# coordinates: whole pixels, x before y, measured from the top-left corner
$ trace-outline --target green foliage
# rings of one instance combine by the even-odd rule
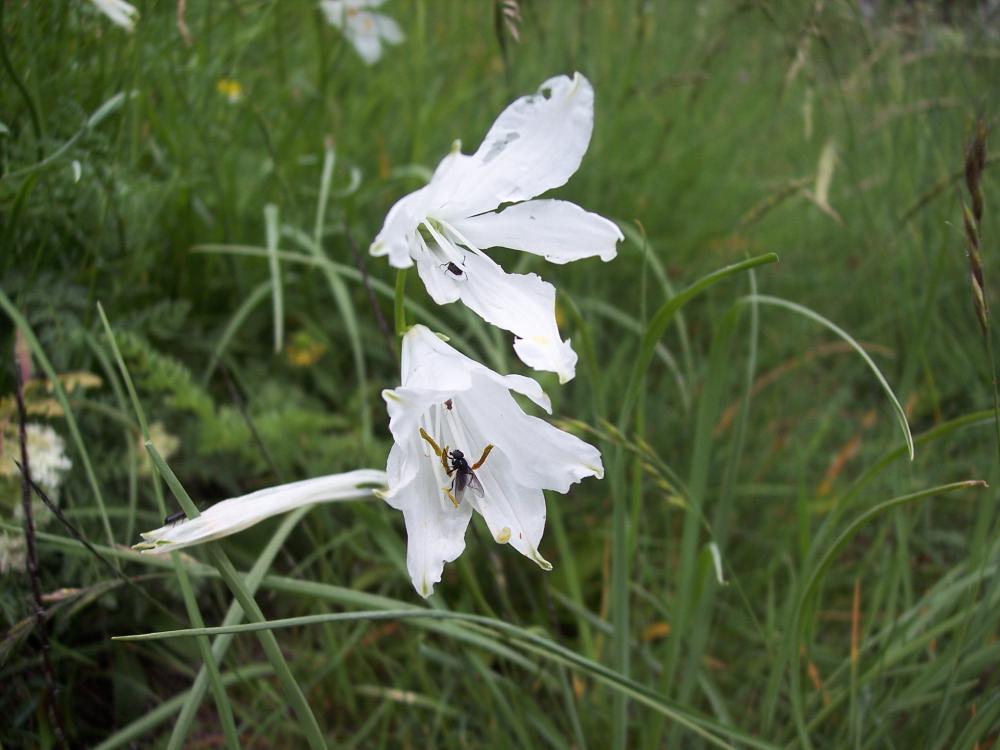
[[[274,634],[332,747],[708,747],[686,720],[737,746],[834,747],[986,747],[1000,732],[997,673],[1000,551],[995,489],[921,494],[976,478],[998,485],[990,370],[969,294],[962,221],[964,148],[979,116],[996,127],[997,17],[989,2],[666,3],[625,0],[521,0],[516,44],[491,3],[449,0],[386,2],[408,38],[368,68],[310,1],[186,2],[190,46],[178,32],[177,3],[143,1],[134,34],[113,27],[88,0],[1,3],[5,85],[0,87],[0,287],[57,372],[90,371],[103,387],[67,393],[80,445],[64,415],[37,416],[64,436],[73,465],[59,494],[68,521],[153,600],[135,592],[53,520],[38,534],[61,714],[75,746],[166,746],[182,710],[190,744],[220,737],[221,725],[199,673],[204,655],[190,638],[123,645],[109,636],[187,627],[182,591],[169,561],[135,557],[122,548],[161,521],[132,408],[95,312],[102,302],[148,418],[180,440],[170,465],[199,505],[283,481],[383,463],[390,445],[379,391],[398,382],[394,321],[430,323],[487,365],[522,374],[506,339],[457,305],[434,306],[411,272],[404,306],[391,304],[396,272],[364,252],[394,200],[418,186],[458,137],[470,152],[504,104],[555,74],[581,70],[596,86],[595,137],[578,173],[554,194],[615,219],[628,234],[616,261],[551,266],[537,258],[496,251],[507,269],[537,273],[559,286],[560,328],[581,355],[576,380],[564,387],[541,377],[558,418],[603,449],[608,476],[551,498],[543,553],[556,569],[544,575],[474,525],[463,558],[447,567],[429,619],[380,620],[369,613],[418,606],[405,572],[405,534],[399,514],[378,503],[327,506],[253,528],[221,543],[269,618],[315,617]],[[27,577],[6,575],[0,590],[3,747],[52,746]],[[301,746],[305,739],[253,637],[239,635],[218,660],[242,746]],[[196,550],[183,558],[207,626],[238,621],[229,592]],[[997,311],[997,158],[986,154],[981,245],[987,302]],[[850,345],[816,321],[832,321],[862,347],[885,377],[912,426],[916,457],[911,464],[884,387]],[[773,251],[781,261],[732,276],[688,299],[682,291],[718,270]],[[799,316],[761,301],[778,298],[813,311]],[[720,550],[726,584],[716,579],[709,543]],[[16,325],[2,324],[0,347],[10,353]],[[274,204],[280,224],[269,238],[264,207]],[[13,392],[10,367],[2,368],[0,398]],[[21,533],[8,514],[0,534]]]

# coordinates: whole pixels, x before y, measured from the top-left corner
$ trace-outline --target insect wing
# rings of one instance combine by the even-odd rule
[[[456,472],[452,485],[453,493],[457,501],[461,502],[466,491],[470,489],[476,497],[484,498],[484,491],[480,482],[474,473],[470,470]]]
[[[467,481],[468,488],[472,490],[473,494],[480,498],[483,498],[485,493],[482,485],[477,476],[470,470],[468,474]]]

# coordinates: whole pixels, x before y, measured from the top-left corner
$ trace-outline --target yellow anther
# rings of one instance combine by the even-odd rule
[[[501,544],[505,544],[510,540],[512,533],[510,527],[503,527],[497,536],[496,541]]]

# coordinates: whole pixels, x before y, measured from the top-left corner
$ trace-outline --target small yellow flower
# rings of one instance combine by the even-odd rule
[[[326,344],[314,338],[306,331],[302,330],[294,334],[285,349],[285,356],[291,365],[297,367],[308,367],[316,363],[326,351]]]
[[[240,102],[243,97],[243,90],[241,84],[237,81],[232,79],[222,78],[217,83],[216,87],[218,92],[226,97],[228,102],[232,104]]]

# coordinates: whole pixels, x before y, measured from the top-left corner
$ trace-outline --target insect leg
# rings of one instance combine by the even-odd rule
[[[485,448],[480,458],[476,463],[471,466],[471,469],[474,471],[481,467],[486,461],[488,456],[493,449],[494,448],[493,444],[488,444]]]

